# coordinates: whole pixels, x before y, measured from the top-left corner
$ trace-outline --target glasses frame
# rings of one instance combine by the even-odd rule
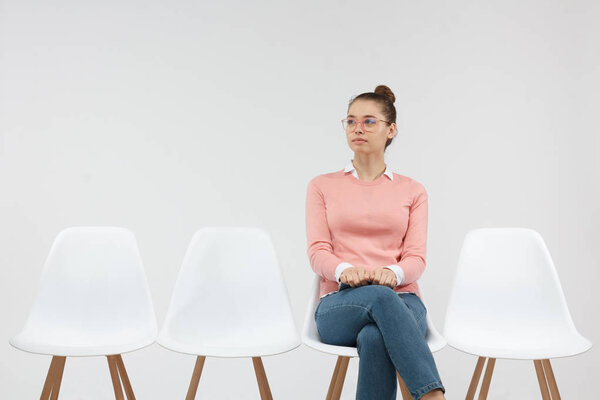
[[[364,124],[364,120],[369,119],[375,119],[375,120],[384,122],[390,125],[391,125],[391,122],[380,119],[373,117],[367,117],[360,121],[356,118],[345,118],[341,120],[342,125],[343,129],[347,132],[354,132],[359,124],[360,124],[365,132],[372,132],[372,130],[367,130]],[[353,119],[357,121],[358,122],[354,129],[350,130],[346,129],[345,124],[344,126],[345,121],[350,120],[348,119]]]

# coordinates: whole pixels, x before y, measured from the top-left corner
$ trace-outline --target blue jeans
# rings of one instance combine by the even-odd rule
[[[359,371],[356,400],[389,400],[396,399],[397,388],[396,371],[398,371],[415,400],[419,399],[425,394],[437,388],[445,392],[436,367],[434,359],[425,339],[427,327],[426,322],[426,307],[415,293],[397,293],[387,286],[377,285],[367,285],[353,288],[341,282],[339,291],[322,298],[315,311],[315,321],[322,341],[328,344],[357,347],[359,355]]]

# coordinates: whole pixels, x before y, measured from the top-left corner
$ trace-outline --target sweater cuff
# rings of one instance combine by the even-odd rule
[[[395,273],[396,277],[397,280],[396,285],[397,286],[402,284],[404,280],[404,272],[402,268],[400,266],[396,265],[389,265],[383,267],[391,270]]]
[[[339,279],[340,279],[340,276],[344,270],[348,268],[353,267],[351,264],[346,262],[341,262],[336,268],[335,273],[335,277],[336,281],[338,284],[341,283]]]

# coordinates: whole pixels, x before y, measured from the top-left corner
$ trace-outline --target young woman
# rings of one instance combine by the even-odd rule
[[[310,181],[307,188],[306,209],[307,251],[312,269],[322,277],[320,284],[320,300],[315,313],[315,321],[323,343],[357,347],[359,355],[359,373],[356,400],[396,400],[397,385],[396,376],[397,370],[414,398],[426,400],[444,399],[445,388],[442,384],[432,355],[426,342],[426,309],[420,298],[417,281],[425,269],[428,203],[428,195],[422,184],[410,178],[390,171],[384,161],[384,152],[397,132],[396,122],[395,96],[387,86],[379,85],[374,92],[361,93],[350,101],[347,118],[342,121],[348,144],[355,155],[344,170],[317,176]]]

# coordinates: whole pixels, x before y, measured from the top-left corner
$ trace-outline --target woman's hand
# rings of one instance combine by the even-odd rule
[[[387,286],[393,289],[397,284],[396,274],[391,270],[387,268],[382,267],[370,272],[370,279],[372,282],[372,284],[375,284]]]
[[[370,275],[363,266],[354,266],[344,270],[340,276],[340,281],[352,287],[356,287],[361,286],[368,285],[370,280]]]

